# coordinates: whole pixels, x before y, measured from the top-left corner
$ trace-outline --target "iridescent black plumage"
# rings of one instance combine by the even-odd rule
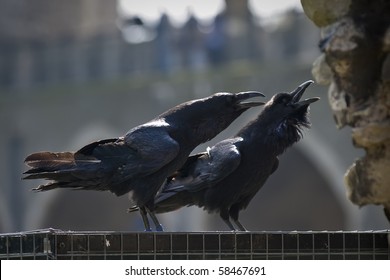
[[[109,191],[119,196],[131,192],[132,199],[140,209],[146,230],[151,230],[147,214],[152,218],[157,230],[163,230],[153,212],[153,203],[155,195],[168,176],[183,165],[191,152],[198,145],[211,139],[228,126],[245,111],[251,107],[265,104],[261,102],[244,102],[249,98],[265,95],[258,92],[241,92],[239,93],[218,93],[206,98],[189,101],[172,108],[151,121],[133,128],[122,137],[98,141],[87,145],[76,152],[63,152],[59,153],[45,152],[39,152],[28,156],[25,160],[30,169],[26,171],[24,179],[43,179],[50,180],[49,184],[37,186],[36,191],[44,191],[59,188],[67,188],[87,190]]]
[[[191,156],[183,167],[168,179],[167,183],[155,199],[155,213],[160,213],[172,211],[184,206],[196,205],[210,212],[219,212],[222,219],[226,222],[230,229],[235,230],[229,218],[235,222],[239,230],[246,230],[238,220],[239,211],[246,208],[252,199],[269,177],[278,167],[278,156],[283,153],[286,149],[302,138],[302,128],[310,126],[308,115],[308,108],[310,104],[318,100],[320,98],[312,98],[300,101],[305,90],[313,81],[309,81],[304,83],[291,93],[279,93],[273,96],[271,100],[265,104],[264,109],[257,118],[248,124],[237,133],[235,137],[221,141],[203,153]]]

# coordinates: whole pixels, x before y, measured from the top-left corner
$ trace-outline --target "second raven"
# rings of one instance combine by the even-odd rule
[[[272,173],[277,169],[279,161],[278,156],[302,137],[302,127],[309,127],[308,110],[309,105],[320,99],[315,97],[300,101],[305,90],[313,82],[308,80],[291,93],[279,93],[273,96],[271,100],[265,104],[264,109],[257,118],[240,130],[234,137],[221,141],[203,153],[190,156],[184,166],[170,177],[155,199],[155,213],[163,213],[172,211],[185,206],[197,205],[210,212],[219,212],[220,216],[231,230],[236,230],[231,221],[235,223],[239,230],[247,230],[239,221],[239,212],[247,207],[250,202]],[[136,207],[129,210],[136,210]]]
[[[25,160],[30,169],[26,171],[24,179],[42,179],[51,180],[47,184],[39,186],[33,190],[40,191],[45,191],[57,188],[66,188],[87,190],[108,191],[120,196],[130,192],[132,199],[140,209],[146,231],[151,231],[148,214],[156,226],[156,230],[162,231],[162,227],[153,213],[153,200],[158,190],[168,177],[182,166],[193,149],[200,144],[210,140],[232,123],[239,116],[250,107],[263,105],[263,102],[244,102],[250,98],[264,95],[258,92],[250,91],[237,93],[218,93],[208,97],[183,103],[163,113],[151,121],[133,128],[122,137],[97,141],[87,145],[76,152],[40,152],[29,155]]]

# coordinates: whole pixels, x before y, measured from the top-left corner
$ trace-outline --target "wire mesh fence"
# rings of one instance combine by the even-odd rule
[[[307,231],[273,232],[198,232],[191,233],[177,232],[79,232],[48,229],[40,231],[0,234],[0,259],[131,259],[135,260],[152,259],[270,259],[390,259],[390,230],[376,231]]]

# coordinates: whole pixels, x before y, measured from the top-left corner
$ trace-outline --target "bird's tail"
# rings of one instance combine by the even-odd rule
[[[36,191],[45,191],[57,188],[86,188],[80,184],[80,174],[85,171],[85,167],[92,164],[91,160],[85,161],[80,163],[77,159],[77,163],[73,152],[61,152],[57,153],[49,152],[38,152],[28,156],[25,160],[25,163],[31,168],[22,174],[27,175],[22,179],[45,179],[51,181],[45,185],[41,185],[33,189]]]

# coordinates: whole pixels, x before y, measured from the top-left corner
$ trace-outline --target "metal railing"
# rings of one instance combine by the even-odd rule
[[[390,230],[376,231],[285,231],[270,232],[266,231],[256,232],[148,232],[103,232],[99,231],[81,232],[46,229],[28,232],[0,234],[0,259],[132,259],[136,260],[145,259],[390,259]]]

